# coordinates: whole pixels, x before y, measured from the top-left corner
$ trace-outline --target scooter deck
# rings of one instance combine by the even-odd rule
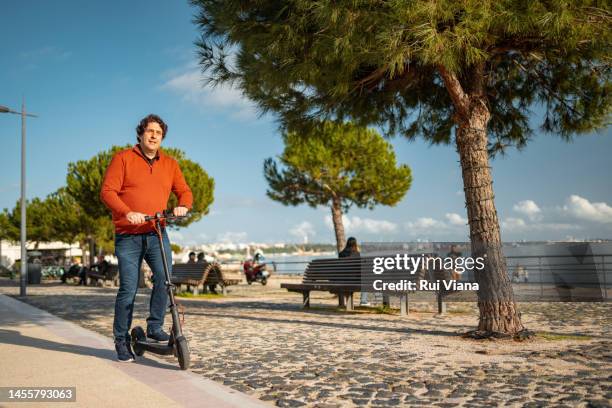
[[[152,352],[156,354],[169,355],[174,353],[174,347],[166,342],[145,341],[137,341],[138,346],[147,351]]]

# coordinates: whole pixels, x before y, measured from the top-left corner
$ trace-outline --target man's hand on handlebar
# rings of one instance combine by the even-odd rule
[[[146,222],[144,217],[147,215],[137,212],[129,212],[126,216],[127,220],[132,224],[141,224]]]
[[[151,220],[155,219],[155,215],[148,216],[148,215],[137,212],[129,212],[126,216],[127,220],[132,224],[141,224]],[[188,208],[180,206],[174,208],[172,214],[166,213],[161,218],[178,217],[185,217],[188,212]]]
[[[178,206],[173,209],[173,215],[177,217],[182,217],[187,215],[188,209],[188,208],[182,206]]]

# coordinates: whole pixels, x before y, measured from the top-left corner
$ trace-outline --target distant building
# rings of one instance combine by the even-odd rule
[[[28,242],[26,246],[27,250],[31,251],[35,250],[43,254],[52,254],[67,257],[77,256],[81,257],[83,256],[83,252],[77,243],[69,244],[61,242],[41,243],[35,248],[35,242]],[[14,244],[5,240],[0,240],[0,264],[7,267],[11,266],[15,261],[21,259],[21,248],[19,244]]]

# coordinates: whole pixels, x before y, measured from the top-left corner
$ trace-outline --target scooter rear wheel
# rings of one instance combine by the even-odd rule
[[[132,328],[131,335],[131,341],[133,350],[135,355],[140,356],[144,354],[145,350],[138,342],[142,341],[146,341],[146,335],[143,329],[139,326]]]
[[[190,353],[187,340],[183,337],[178,340],[175,345],[180,367],[183,370],[187,370],[190,365]]]

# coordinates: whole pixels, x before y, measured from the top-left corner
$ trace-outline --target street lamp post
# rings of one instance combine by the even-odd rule
[[[17,114],[21,116],[21,194],[20,203],[21,209],[20,228],[21,250],[21,262],[20,285],[20,296],[26,296],[27,261],[26,232],[26,177],[25,170],[26,172],[26,158],[25,154],[26,148],[26,116],[33,117],[37,117],[37,115],[26,113],[25,106],[25,100],[23,100],[22,105],[21,112],[14,111],[4,106],[0,106],[0,113],[6,113]]]

